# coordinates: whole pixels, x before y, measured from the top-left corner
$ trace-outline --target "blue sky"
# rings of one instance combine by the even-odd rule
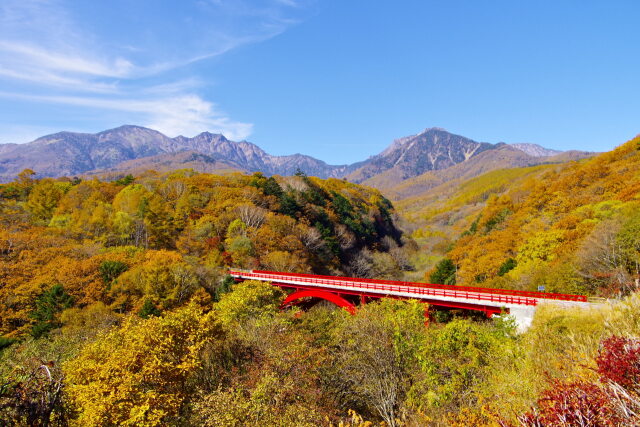
[[[479,141],[532,142],[558,149],[608,150],[640,133],[640,31],[636,30],[640,11],[639,1],[502,1],[226,0],[112,0],[105,2],[74,0],[1,0],[0,5],[0,142],[26,142],[44,134],[63,130],[95,132],[127,123],[153,127],[171,136],[192,136],[203,131],[220,132],[232,139],[248,139],[273,154],[307,153],[331,163],[350,163],[378,153],[395,139],[435,125]]]

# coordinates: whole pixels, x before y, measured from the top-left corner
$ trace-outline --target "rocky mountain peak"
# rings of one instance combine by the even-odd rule
[[[203,132],[199,134],[192,138],[186,138],[189,139],[203,139],[211,141],[229,141],[223,134],[217,133],[205,132]]]
[[[483,151],[495,148],[494,144],[476,142],[468,138],[450,133],[441,128],[427,128],[424,132],[395,140],[390,146],[378,155],[373,157],[359,165],[358,169],[349,174],[349,178],[357,182],[362,182],[376,175],[393,169],[393,175],[404,179],[419,175],[428,171],[444,169],[467,160]]]
[[[505,144],[492,144],[475,141],[437,127],[428,128],[417,134],[397,139],[385,150],[361,162],[350,165],[330,165],[320,160],[301,154],[273,156],[249,141],[234,142],[219,133],[203,132],[191,138],[183,136],[170,138],[155,130],[133,125],[126,125],[94,134],[85,133],[63,132],[43,137],[27,144],[10,144],[0,145],[0,181],[12,180],[22,169],[31,168],[41,176],[71,176],[93,171],[121,170],[128,165],[134,165],[138,169],[143,168],[147,161],[151,169],[160,162],[167,165],[194,162],[193,157],[179,154],[189,152],[210,156],[210,160],[196,160],[210,168],[214,164],[224,164],[226,169],[231,168],[249,172],[261,171],[266,174],[292,175],[299,168],[309,176],[345,178],[355,182],[363,182],[373,177],[381,181],[398,181],[417,176],[430,171],[438,171],[466,162],[484,152],[498,152]],[[539,150],[532,154],[532,147],[547,150],[533,144],[517,144],[508,147],[526,156],[543,156]],[[544,152],[556,154],[555,149]]]

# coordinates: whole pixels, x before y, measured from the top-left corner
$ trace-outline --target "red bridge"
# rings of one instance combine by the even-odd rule
[[[310,298],[325,299],[355,314],[356,308],[354,299],[362,304],[368,299],[386,297],[402,299],[416,299],[435,307],[464,309],[484,312],[488,317],[505,312],[514,315],[522,330],[529,325],[536,307],[539,303],[557,303],[565,305],[587,305],[587,296],[577,295],[522,291],[475,287],[469,287],[357,278],[252,270],[230,270],[229,274],[237,280],[256,280],[268,282],[281,287],[295,289],[283,302],[282,307],[286,307]]]

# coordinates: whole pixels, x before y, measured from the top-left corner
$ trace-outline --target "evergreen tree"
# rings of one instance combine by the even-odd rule
[[[56,319],[56,315],[65,309],[70,308],[73,304],[73,297],[65,292],[64,287],[60,284],[56,284],[48,290],[41,294],[35,301],[35,309],[31,312],[31,316],[36,322],[32,328],[31,334],[36,338],[40,337],[56,327],[60,326],[60,322]]]
[[[510,271],[514,269],[517,265],[517,261],[513,258],[509,258],[501,265],[498,271],[498,276],[503,276]]]
[[[430,282],[435,284],[456,285],[456,266],[451,259],[445,258],[438,263],[434,272],[430,276]]]
[[[149,318],[151,316],[160,316],[161,312],[155,305],[151,299],[146,299],[143,305],[143,306],[138,313],[139,316],[145,319]]]
[[[117,277],[128,269],[128,266],[124,263],[120,261],[112,261],[108,260],[101,263],[99,267],[99,271],[102,278],[105,284],[110,285]]]

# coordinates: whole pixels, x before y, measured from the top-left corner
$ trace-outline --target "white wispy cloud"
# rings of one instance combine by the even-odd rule
[[[258,42],[277,35],[297,21],[286,12],[301,6],[294,0],[200,0],[184,3],[178,8],[174,5],[148,0],[135,1],[136,6],[147,4],[158,16],[143,23],[131,21],[128,27],[126,8],[134,6],[124,0],[111,0],[108,7],[122,8],[122,22],[114,23],[125,34],[119,38],[117,33],[100,32],[99,26],[85,21],[102,17],[75,15],[78,4],[71,0],[1,0],[0,5],[0,85],[3,81],[19,89],[0,93],[1,98],[78,107],[94,110],[121,113],[123,122],[142,124],[172,136],[180,134],[191,135],[204,131],[222,132],[230,138],[243,139],[250,134],[253,125],[233,120],[202,94],[203,80],[197,76],[178,80],[169,78],[171,71],[220,55],[241,45]],[[161,34],[166,39],[149,41],[146,34]],[[186,11],[179,9],[188,4]]]
[[[129,117],[136,119],[136,123],[157,130],[170,136],[184,135],[191,136],[206,130],[224,133],[227,137],[238,140],[246,138],[251,133],[252,124],[233,121],[217,109],[216,105],[203,99],[197,95],[188,94],[141,100],[132,98],[101,98],[82,96],[62,96],[30,95],[8,92],[0,92],[0,98],[6,98],[43,103],[60,104],[70,106],[86,107],[97,110],[107,110],[131,113]]]
[[[17,65],[20,64],[27,66],[38,66],[46,69],[68,73],[93,76],[123,78],[131,75],[135,66],[129,61],[123,58],[115,58],[109,62],[101,62],[93,60],[77,55],[71,55],[53,51],[40,47],[18,42],[0,40],[0,51],[3,55],[11,56],[13,64]]]

